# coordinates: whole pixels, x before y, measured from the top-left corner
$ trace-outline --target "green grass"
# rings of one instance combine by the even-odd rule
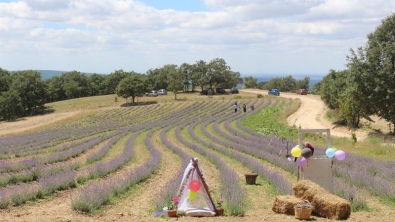
[[[272,136],[280,137],[286,139],[291,139],[295,140],[297,137],[297,128],[289,127],[286,122],[287,117],[293,112],[297,110],[300,105],[296,100],[287,100],[279,97],[279,102],[273,106],[269,106],[260,110],[257,114],[248,117],[242,120],[243,125],[252,129],[265,135]]]
[[[252,129],[265,135],[278,137],[291,140],[297,141],[298,133],[298,129],[295,127],[288,126],[286,122],[287,118],[299,108],[300,104],[300,100],[291,99],[277,98],[281,100],[275,105],[264,108],[257,113],[242,120],[243,125]],[[395,146],[383,143],[383,139],[378,136],[371,136],[364,140],[357,140],[356,142],[352,140],[352,135],[350,132],[350,138],[345,138],[331,137],[331,142],[332,146],[345,151],[347,153],[352,153],[371,157],[380,160],[391,160],[395,159]],[[326,135],[312,133],[304,135],[304,139],[310,142],[315,146],[322,147],[327,147],[327,140]]]

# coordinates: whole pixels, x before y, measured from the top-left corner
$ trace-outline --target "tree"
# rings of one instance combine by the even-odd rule
[[[11,90],[15,90],[19,95],[21,99],[21,103],[24,110],[27,115],[31,115],[34,109],[40,109],[44,108],[45,101],[46,95],[46,86],[41,78],[41,74],[39,72],[31,70],[27,70],[25,71],[20,71],[16,72],[11,75],[12,79]]]
[[[183,82],[183,91],[185,92],[189,92],[189,87],[192,86],[192,91],[196,90],[195,89],[196,81],[195,81],[193,73],[194,71],[193,65],[191,65],[187,63],[183,63],[179,68],[179,71],[181,75]]]
[[[257,88],[258,84],[258,79],[251,76],[248,76],[244,78],[244,84],[245,88]]]
[[[16,119],[17,117],[25,115],[24,114],[24,112],[20,97],[16,91],[12,90],[4,92],[0,95],[0,115],[3,119],[11,121]]]
[[[92,96],[103,95],[103,91],[104,86],[103,86],[105,78],[105,76],[100,74],[93,74],[89,76],[88,75],[89,93]]]
[[[183,90],[183,79],[182,75],[177,67],[177,65],[171,64],[169,65],[165,65],[165,66],[161,68],[161,72],[165,73],[165,74],[168,78],[168,89],[172,91],[173,91],[176,100],[178,91]]]
[[[369,105],[373,107],[376,114],[382,118],[395,125],[395,42],[395,14],[392,15],[384,19],[374,32],[368,34],[368,41],[365,48],[360,51],[358,60],[362,61],[365,64],[364,71],[360,72],[361,78],[360,76],[361,81],[356,82],[359,84],[358,88],[366,87],[365,97],[369,98],[370,102]],[[355,60],[350,62],[355,63]]]
[[[206,62],[202,60],[200,60],[196,62],[197,63],[193,65],[194,75],[194,76],[198,83],[201,87],[201,89],[202,91],[207,84],[208,86],[208,78],[207,80],[206,75],[208,67],[208,66]]]
[[[47,97],[47,102],[51,102],[64,100],[67,99],[66,94],[64,90],[64,86],[62,78],[59,76],[55,76],[45,82],[47,89],[47,94],[46,99]]]
[[[236,84],[241,84],[243,83],[243,79],[240,76],[240,72],[236,72],[229,70],[227,72],[226,70],[226,75],[224,77],[222,84],[225,88],[230,88],[235,87],[238,85]]]
[[[207,66],[207,71],[205,74],[206,82],[208,83],[209,87],[209,88],[213,88],[213,85],[221,85],[225,84],[226,75],[229,74],[230,68],[226,63],[224,59],[221,59],[218,58],[211,60],[209,64]]]
[[[306,76],[304,79],[296,81],[296,85],[295,90],[300,89],[304,89],[309,90],[309,88],[310,78]]]
[[[151,69],[147,71],[148,79],[149,83],[152,88],[150,89],[167,89],[168,85],[168,76],[163,71],[162,73],[160,69]]]
[[[0,95],[3,92],[5,92],[9,90],[9,87],[11,82],[11,78],[10,74],[7,70],[0,68]]]
[[[134,73],[131,74],[125,78],[120,81],[116,88],[116,93],[117,95],[126,99],[130,97],[132,98],[132,103],[136,102],[135,101],[135,97],[143,96],[145,92],[149,90],[148,77],[145,75]]]
[[[62,79],[63,83],[63,89],[67,97],[67,99],[85,97],[90,95],[89,92],[90,91],[89,87],[88,78],[86,74],[76,71],[72,71],[70,72],[66,72],[62,74],[60,78]]]
[[[347,72],[346,70],[340,71],[330,70],[330,72],[325,76],[321,82],[320,91],[321,98],[327,106],[331,109],[338,109],[339,107],[340,94],[346,90],[346,86]]]
[[[128,74],[121,69],[122,70],[117,70],[106,77],[103,83],[103,94],[106,95],[115,93],[117,87],[121,80],[122,80],[127,77]]]

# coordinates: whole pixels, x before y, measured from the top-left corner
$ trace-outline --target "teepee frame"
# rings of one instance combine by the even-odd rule
[[[187,179],[183,182],[182,186],[181,186],[177,195],[177,198],[179,198],[182,196],[185,186],[187,186],[188,180],[193,171],[195,169],[203,185],[204,190],[208,197],[215,211],[216,207],[213,201],[204,177],[202,173],[199,168],[198,163],[198,159],[196,158],[191,158],[192,160],[192,164],[193,168],[189,170],[189,171],[186,176]]]

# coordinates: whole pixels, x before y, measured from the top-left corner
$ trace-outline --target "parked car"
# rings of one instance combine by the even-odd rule
[[[151,96],[155,97],[159,95],[158,94],[156,91],[153,91],[146,93],[146,97],[147,96],[153,97]]]
[[[226,92],[224,87],[221,86],[216,88],[216,93],[223,94]]]
[[[299,89],[295,92],[298,94],[303,95],[307,95],[307,90],[305,89]]]
[[[158,95],[167,95],[167,91],[164,89],[159,89],[157,92]]]
[[[215,93],[214,89],[205,89],[201,91],[200,94],[203,95],[214,95]]]
[[[238,94],[239,92],[238,88],[234,87],[232,88],[231,88],[230,92],[233,94]]]
[[[279,90],[274,88],[275,89],[270,89],[268,92],[269,95],[274,95],[279,96],[280,95],[280,91]]]

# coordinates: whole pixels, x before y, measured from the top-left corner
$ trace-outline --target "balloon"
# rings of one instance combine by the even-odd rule
[[[189,185],[190,190],[194,192],[196,192],[200,190],[200,185],[199,181],[196,180],[192,180]]]
[[[312,148],[312,146],[309,142],[305,142],[304,141],[303,146],[308,148]]]
[[[196,192],[194,192],[189,189],[188,192],[188,199],[191,200],[195,199],[196,197]]]
[[[333,147],[331,148],[335,151],[339,150],[335,147]]]
[[[334,155],[337,160],[341,161],[345,159],[346,155],[346,154],[345,152],[341,150],[337,150],[335,153],[335,155]]]
[[[326,151],[326,156],[329,156],[327,157],[331,158],[335,156],[335,150],[332,148],[328,148]]]
[[[301,157],[297,158],[296,162],[299,167],[304,167],[307,163],[307,161],[305,157]]]
[[[306,157],[304,158],[309,158],[312,154],[312,150],[309,148],[303,148],[302,151],[301,156]]]
[[[291,157],[288,157],[287,160],[291,162],[292,161],[293,161]]]
[[[292,156],[297,157],[301,156],[302,151],[298,146],[294,146],[296,147],[292,148],[291,152]]]

